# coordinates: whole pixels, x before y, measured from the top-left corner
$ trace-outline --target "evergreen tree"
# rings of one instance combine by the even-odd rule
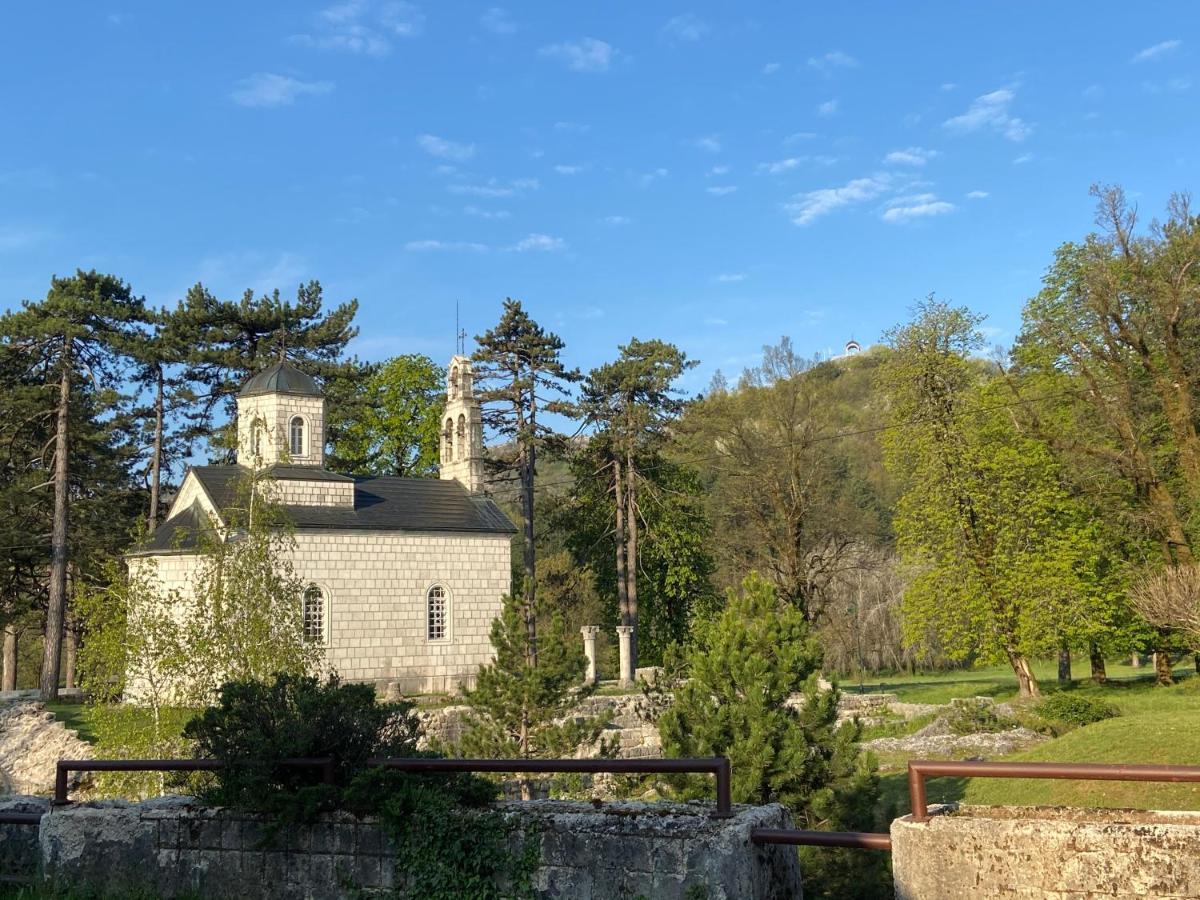
[[[564,341],[535,322],[526,312],[519,301],[508,298],[498,325],[476,339],[478,348],[473,356],[478,395],[483,405],[483,423],[497,434],[511,441],[515,451],[511,462],[498,463],[499,467],[515,473],[520,488],[523,548],[522,615],[527,634],[524,647],[528,666],[538,665],[536,586],[536,563],[534,486],[538,453],[544,448],[561,448],[562,438],[538,418],[540,413],[568,412],[571,408],[566,399],[569,385],[581,379],[578,371],[567,369],[560,360]]]

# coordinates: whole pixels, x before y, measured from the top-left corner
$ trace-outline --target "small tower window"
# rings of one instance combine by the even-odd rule
[[[295,457],[301,457],[305,455],[305,423],[303,418],[299,416],[295,416],[291,420],[289,428],[289,434],[290,438],[289,445],[291,455]]]
[[[318,586],[310,585],[306,590],[303,597],[303,637],[306,642],[313,643],[323,643],[325,639],[325,626],[326,614],[324,594]]]
[[[434,585],[427,592],[427,638],[431,641],[443,640],[447,637],[448,605],[447,591],[440,585]]]
[[[467,456],[466,449],[466,422],[465,415],[460,414],[458,418],[457,430],[458,452],[458,459],[463,459]]]
[[[451,369],[449,389],[449,399],[454,400],[458,399],[459,393],[459,370],[457,366],[453,366]]]
[[[444,446],[443,461],[448,462],[453,461],[454,457],[453,451],[454,449],[454,432],[453,420],[447,417],[443,432]]]

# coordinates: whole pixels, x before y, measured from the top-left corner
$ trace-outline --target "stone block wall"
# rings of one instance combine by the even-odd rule
[[[355,504],[355,484],[352,480],[341,481],[324,479],[320,480],[307,480],[294,478],[280,479],[276,480],[272,486],[271,496],[274,501],[289,506],[312,506],[353,508]]]
[[[271,845],[263,820],[244,814],[193,806],[189,798],[166,798],[135,805],[117,802],[58,808],[43,817],[40,840],[41,875],[50,888],[68,886],[77,891],[120,893],[147,889],[165,898],[187,895],[319,900],[356,896],[356,891],[389,888],[403,880],[404,873],[395,871],[393,849],[378,825],[345,815],[330,816],[315,825],[286,828]],[[699,886],[708,900],[781,900],[803,896],[797,856],[791,847],[758,847],[749,840],[751,827],[788,827],[788,816],[781,806],[743,807],[730,819],[711,819],[710,806],[621,803],[596,808],[589,804],[549,801],[501,805],[503,809],[533,828],[541,850],[541,865],[534,878],[536,896],[561,900],[643,896],[657,900],[683,898]]]
[[[8,823],[0,825],[0,885],[22,885],[35,883],[38,875],[39,855],[39,828],[35,825]],[[10,796],[0,801],[0,812],[45,814],[51,807],[48,798],[32,796]]]
[[[928,823],[915,823],[909,815],[894,821],[891,827],[893,872],[897,900],[930,900],[952,897],[1035,897],[1062,900],[1085,897],[1094,900],[1140,897],[1171,898],[1200,898],[1200,814],[1125,810],[1000,807],[934,807]]]

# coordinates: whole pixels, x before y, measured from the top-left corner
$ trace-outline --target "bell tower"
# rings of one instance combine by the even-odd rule
[[[457,480],[472,494],[481,491],[484,485],[482,425],[481,403],[474,393],[474,379],[470,357],[457,353],[450,361],[447,380],[447,402],[441,421],[440,454],[440,478],[444,480]]]

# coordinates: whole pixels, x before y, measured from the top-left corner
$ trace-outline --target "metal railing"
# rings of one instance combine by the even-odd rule
[[[705,758],[637,759],[483,759],[393,758],[371,758],[366,765],[410,772],[563,773],[661,774],[713,774],[716,782],[716,818],[732,817],[730,762],[724,757]],[[60,760],[57,765],[54,803],[58,805],[69,803],[69,772],[97,771],[120,772],[145,771],[215,771],[224,768],[224,761],[209,759],[140,759],[136,760]],[[333,782],[334,760],[327,758],[297,758],[278,761],[277,765],[301,768],[321,768],[324,781]]]
[[[925,779],[930,776],[944,776],[1081,780],[1160,782],[1200,782],[1200,767],[1192,766],[1101,764],[966,762],[923,760],[911,760],[908,765],[908,782],[913,822],[927,822],[929,818]]]
[[[17,812],[0,812],[0,824],[39,825],[43,814],[44,813],[34,812]]]
[[[880,850],[891,851],[891,841],[890,834],[861,832],[840,832],[809,830],[756,828],[751,830],[751,840],[757,844],[779,844]]]

